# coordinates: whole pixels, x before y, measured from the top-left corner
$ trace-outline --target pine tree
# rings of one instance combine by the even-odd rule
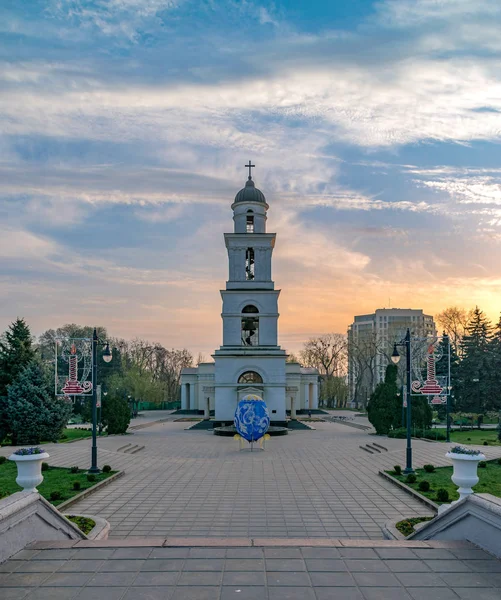
[[[489,395],[491,363],[490,343],[492,336],[492,325],[482,311],[476,307],[466,329],[466,333],[462,342],[462,353],[463,359],[460,365],[456,398],[456,404],[461,411],[471,411],[477,413],[484,413],[489,407]]]
[[[29,328],[23,319],[17,318],[3,334],[0,340],[0,443],[10,432],[8,421],[7,404],[7,390],[9,385],[13,383],[16,379],[33,359],[35,354],[32,344],[32,337]]]
[[[6,396],[7,392],[7,386],[11,384],[28,364],[34,359],[35,352],[32,346],[32,337],[29,328],[23,319],[18,318],[10,325],[8,330],[4,332],[0,341],[0,396]]]
[[[57,441],[71,414],[71,404],[60,397],[54,397],[52,378],[40,362],[33,360],[24,370],[13,384],[8,387],[7,400],[7,413],[8,423],[12,438],[13,444],[37,444],[43,441]]]
[[[376,430],[376,434],[385,435],[393,428],[398,427],[401,417],[401,406],[398,397],[397,378],[398,370],[396,365],[391,364],[386,367],[385,380],[377,385],[375,390],[371,396],[367,408],[368,416],[369,420]]]
[[[488,378],[489,382],[488,389],[488,394],[487,409],[493,411],[501,411],[501,397],[499,393],[499,376],[501,372],[501,315],[494,329],[493,335],[489,345],[489,373]]]

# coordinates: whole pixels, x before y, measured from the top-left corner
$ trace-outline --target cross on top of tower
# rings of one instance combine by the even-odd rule
[[[251,169],[256,167],[254,166],[256,165],[251,164],[251,162],[249,159],[249,164],[245,165],[245,167],[249,169],[249,175],[248,179],[251,180],[252,178]]]

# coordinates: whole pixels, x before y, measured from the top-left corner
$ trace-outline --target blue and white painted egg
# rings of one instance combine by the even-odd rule
[[[248,394],[241,399],[237,406],[234,418],[234,424],[237,431],[241,436],[249,442],[255,442],[265,435],[270,425],[270,417],[268,409],[265,402],[261,397],[254,394]]]

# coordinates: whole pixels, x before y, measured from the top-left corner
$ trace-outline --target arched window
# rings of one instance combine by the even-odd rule
[[[252,211],[248,209],[246,217],[246,233],[254,233],[254,216]]]
[[[253,305],[247,305],[243,308],[242,313],[259,313],[259,310]]]
[[[262,384],[263,382],[262,378],[257,372],[251,371],[247,371],[242,374],[238,379],[238,383],[241,384]]]
[[[247,305],[242,309],[241,328],[241,341],[243,346],[255,346],[259,345],[259,317],[255,316],[259,313],[258,309],[253,305]]]

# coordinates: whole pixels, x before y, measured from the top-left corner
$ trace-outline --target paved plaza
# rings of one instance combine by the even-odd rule
[[[68,547],[72,542],[48,543],[36,543],[34,549],[23,550],[7,563],[0,565],[0,597],[5,600],[229,600],[498,600],[501,596],[501,562],[467,543],[455,542],[413,542],[404,547],[399,542],[359,542],[348,540],[333,542],[330,546],[310,545],[284,547],[276,544],[247,546],[214,545],[210,547],[167,547],[153,544],[133,547],[134,540],[116,540],[113,548],[109,542],[74,542],[75,547]]]
[[[316,431],[293,431],[288,436],[271,438],[265,451],[239,451],[238,442],[203,431],[184,431],[188,423],[162,422],[126,435],[99,439],[99,464],[126,471],[124,476],[73,505],[71,512],[102,516],[111,523],[111,538],[158,536],[166,537],[299,538],[349,538],[382,539],[381,527],[390,519],[394,521],[413,515],[432,515],[428,508],[378,475],[378,470],[405,463],[405,440],[377,438],[357,429],[331,422],[318,423]],[[88,467],[90,456],[90,440],[70,444],[48,445],[51,465]],[[431,463],[437,465],[448,463],[444,455],[448,447],[443,444],[414,441],[415,466]],[[388,452],[369,454],[359,447],[374,441],[388,448]],[[126,443],[145,447],[136,454],[126,454],[123,449]],[[488,458],[501,457],[501,448],[485,448]]]

